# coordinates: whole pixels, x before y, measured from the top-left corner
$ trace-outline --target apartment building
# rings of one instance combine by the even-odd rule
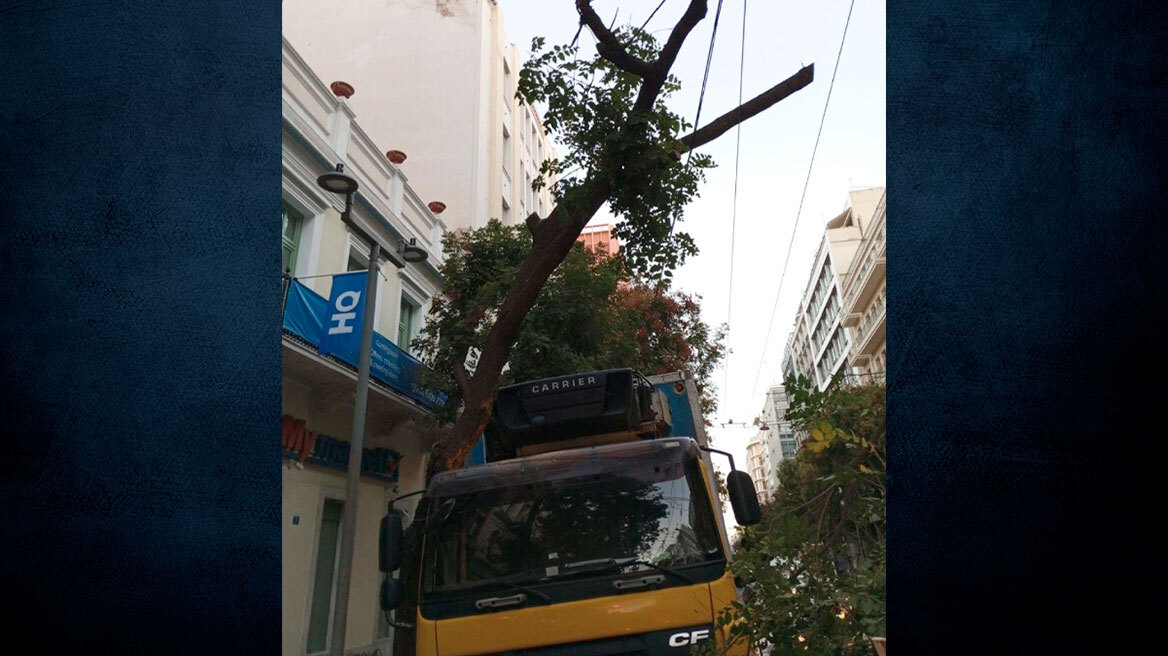
[[[588,251],[598,254],[615,255],[619,253],[619,243],[613,232],[614,226],[610,224],[587,225],[576,240],[582,243]]]
[[[765,459],[768,464],[767,475],[767,488],[773,494],[779,483],[779,468],[784,460],[792,458],[803,441],[802,437],[786,418],[786,412],[790,404],[784,384],[776,384],[768,389],[760,415],[760,421],[769,429],[761,434],[765,450]]]
[[[372,140],[386,149],[378,157],[393,149],[407,156],[400,168],[426,202],[439,201],[446,207],[443,217],[451,229],[482,227],[492,217],[509,225],[522,221],[533,211],[545,218],[553,208],[549,189],[531,190],[543,161],[557,157],[536,109],[515,96],[520,64],[517,48],[507,40],[501,7],[493,0],[400,1],[352,0],[342,3],[322,3],[315,0],[284,0],[282,33],[326,82],[343,81],[353,88],[350,105],[362,118],[362,126]]]
[[[882,188],[880,197],[875,207],[872,220],[868,222],[855,258],[856,264],[845,280],[842,288],[844,313],[842,324],[852,332],[852,347],[849,358],[849,365],[858,376],[882,381],[887,367],[885,317],[886,311],[886,195]]]
[[[391,653],[392,630],[378,606],[379,575],[377,549],[379,522],[393,496],[422,487],[429,449],[440,434],[431,411],[442,400],[418,388],[415,375],[422,364],[410,355],[410,342],[418,332],[432,299],[440,290],[441,238],[448,228],[406,181],[402,169],[381,156],[385,146],[371,139],[349,101],[333,92],[285,39],[282,54],[282,266],[285,299],[282,338],[282,535],[282,656],[321,654],[328,650],[337,573],[341,517],[347,502],[346,482],[357,376],[355,359],[318,354],[325,310],[335,275],[368,267],[371,246],[341,220],[344,199],[318,187],[317,177],[339,163],[360,184],[351,218],[384,244],[412,241],[428,253],[425,262],[406,264],[400,256],[380,262],[375,316],[375,359],[370,386],[346,634],[347,647]],[[400,505],[411,514],[413,500]]]
[[[759,433],[756,434],[746,446],[748,470],[753,480],[757,497],[760,503],[765,503],[769,501],[770,493],[767,483],[767,472],[769,468],[769,464],[765,456],[765,447]]]
[[[825,233],[817,250],[816,257],[789,336],[783,366],[784,374],[803,374],[820,389],[825,389],[837,373],[848,370],[853,340],[847,327],[843,325],[844,305],[842,290],[864,238],[869,232],[884,190],[880,188],[873,188],[849,192],[849,207],[825,224]]]

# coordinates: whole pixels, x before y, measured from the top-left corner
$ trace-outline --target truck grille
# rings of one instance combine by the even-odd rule
[[[689,654],[689,640],[682,645],[670,646],[670,639],[675,637],[675,642],[682,640],[679,635],[691,636],[696,631],[705,630],[705,635],[712,636],[713,632],[710,625],[694,627],[682,627],[661,631],[581,642],[530,648],[503,652],[491,652],[482,656],[685,656]]]

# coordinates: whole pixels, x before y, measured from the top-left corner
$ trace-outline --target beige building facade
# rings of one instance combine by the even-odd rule
[[[546,187],[535,193],[531,187],[544,160],[556,157],[536,109],[515,96],[520,67],[518,52],[505,35],[502,11],[495,0],[394,0],[348,0],[342,3],[321,3],[316,0],[284,0],[282,33],[325,82],[344,81],[355,89],[349,103],[362,118],[362,125],[374,142],[384,147],[379,156],[392,149],[406,153],[407,159],[401,166],[425,202],[438,201],[447,205],[443,217],[451,229],[482,227],[492,217],[510,225],[522,221],[533,211],[545,218],[552,208],[551,196]]]
[[[855,259],[856,263],[843,284],[844,312],[843,324],[852,332],[852,347],[848,363],[858,376],[882,380],[887,368],[886,334],[886,196],[882,188],[880,197],[875,207],[872,220],[868,222]]]
[[[417,335],[432,299],[440,290],[441,238],[448,228],[407,181],[404,170],[380,155],[386,148],[368,135],[350,101],[336,95],[285,39],[282,54],[282,268],[285,278],[285,320],[281,343],[283,365],[282,386],[282,655],[295,656],[324,653],[329,646],[338,562],[341,517],[346,504],[346,475],[357,375],[353,364],[317,352],[310,333],[290,319],[293,313],[329,298],[334,275],[368,267],[369,245],[341,220],[344,199],[319,188],[316,178],[338,163],[360,184],[352,212],[353,220],[386,245],[412,240],[429,254],[425,262],[413,264],[380,262],[374,330],[396,347],[397,362],[409,362],[410,341]],[[427,453],[439,433],[428,406],[411,393],[409,380],[389,381],[374,377],[370,386],[362,475],[358,493],[355,545],[345,647],[389,653],[393,633],[376,603],[381,577],[376,564],[379,521],[392,498],[422,487]],[[415,498],[400,504],[410,516]]]
[[[849,192],[849,206],[840,214],[828,221],[788,339],[783,365],[784,376],[802,374],[823,391],[836,374],[842,371],[849,372],[854,338],[843,322],[845,314],[843,288],[864,241],[865,235],[870,234],[884,192],[884,188],[871,188]]]

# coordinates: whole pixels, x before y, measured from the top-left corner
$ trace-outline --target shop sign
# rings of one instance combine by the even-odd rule
[[[326,312],[324,318],[323,333],[320,338],[318,352],[323,355],[359,353],[365,306],[364,299],[367,281],[367,271],[356,271],[333,276],[331,292]]]

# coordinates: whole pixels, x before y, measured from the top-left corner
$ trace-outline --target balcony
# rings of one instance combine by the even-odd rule
[[[284,313],[282,348],[283,377],[293,385],[310,391],[315,412],[328,414],[343,408],[351,408],[354,401],[357,376],[357,353],[319,354],[317,347],[324,329],[327,300],[312,291],[298,281],[292,280],[286,302]],[[425,424],[432,411],[445,403],[445,394],[419,387],[416,376],[424,365],[378,333],[374,333],[374,341],[370,377],[369,413],[371,426],[388,426],[411,420]]]
[[[884,343],[886,328],[886,314],[885,297],[882,295],[857,333],[856,348],[853,355],[874,355],[878,349],[879,345]]]
[[[861,310],[865,307],[879,288],[885,278],[886,266],[886,258],[879,254],[879,250],[874,245],[869,250],[866,258],[858,271],[852,287],[849,291],[845,307],[853,312]]]
[[[862,318],[862,313],[856,312],[845,314],[841,322],[844,327],[851,328],[857,327]]]

